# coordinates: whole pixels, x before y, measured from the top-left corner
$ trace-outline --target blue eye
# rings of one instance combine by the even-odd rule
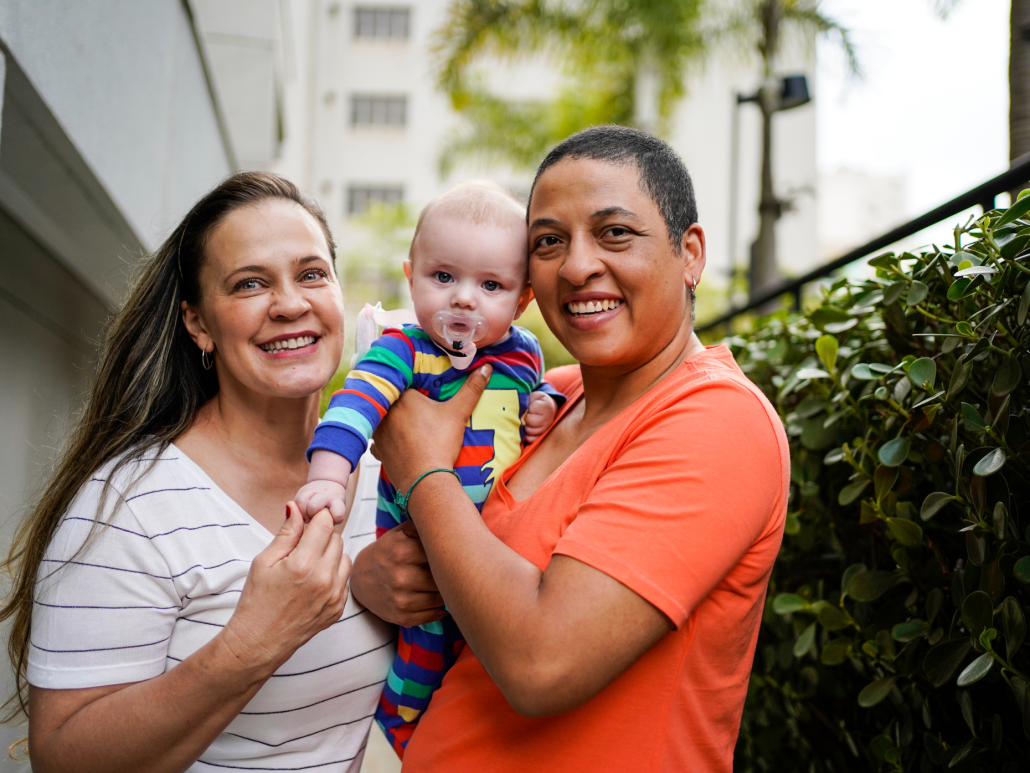
[[[498,290],[502,287],[497,281],[489,280],[483,283],[483,288],[489,292],[493,292]]]
[[[436,272],[433,277],[438,281],[442,283],[448,283],[452,281],[453,277],[449,273],[443,272]]]
[[[326,277],[325,271],[317,270],[310,270],[302,273],[302,281],[316,281]]]
[[[254,279],[246,279],[242,280],[237,284],[235,289],[240,290],[254,290],[259,288],[259,284],[258,280]]]

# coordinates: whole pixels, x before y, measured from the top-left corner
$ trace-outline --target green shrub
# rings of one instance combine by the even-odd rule
[[[783,547],[773,573],[736,754],[738,771],[837,771],[1026,770],[1030,757],[1030,647],[1023,646],[1030,601],[1030,331],[1026,322],[1030,295],[1030,198],[1022,198],[1008,211],[996,211],[955,230],[955,247],[875,258],[876,278],[865,281],[840,280],[824,291],[820,307],[802,316],[781,313],[759,322],[752,333],[727,340],[741,366],[777,406],[790,438],[792,495]]]

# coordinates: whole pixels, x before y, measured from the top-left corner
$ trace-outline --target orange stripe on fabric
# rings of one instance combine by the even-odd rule
[[[359,396],[369,402],[376,409],[379,414],[381,419],[385,417],[387,412],[385,408],[380,405],[371,397],[359,391],[350,389],[341,389],[333,395],[346,394],[350,394]]]

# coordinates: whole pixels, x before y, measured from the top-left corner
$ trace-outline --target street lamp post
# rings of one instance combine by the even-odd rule
[[[784,210],[784,202],[775,196],[772,171],[772,117],[775,113],[801,106],[811,101],[806,76],[794,75],[768,81],[753,95],[737,94],[733,110],[731,149],[730,252],[735,265],[736,259],[739,159],[739,105],[750,102],[756,102],[763,113],[761,194],[759,205],[760,223],[758,236],[751,246],[748,275],[749,294],[751,299],[777,281],[775,227]]]

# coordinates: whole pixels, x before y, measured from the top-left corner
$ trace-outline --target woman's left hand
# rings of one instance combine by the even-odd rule
[[[459,391],[447,402],[436,402],[413,390],[407,390],[391,408],[373,436],[375,442],[373,453],[382,461],[390,480],[398,491],[406,492],[419,475],[434,468],[453,468],[462,445],[465,428],[489,380],[492,369],[488,364],[472,371]]]

